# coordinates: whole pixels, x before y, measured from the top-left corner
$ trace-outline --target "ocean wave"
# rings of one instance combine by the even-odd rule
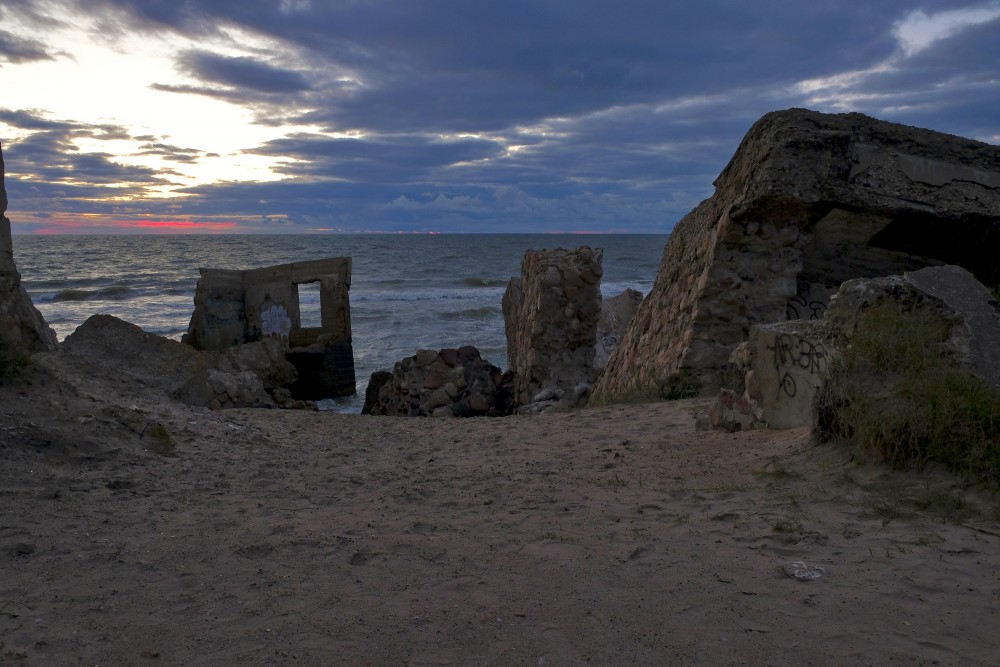
[[[442,318],[450,320],[466,320],[470,319],[477,320],[483,320],[502,315],[501,308],[494,306],[482,306],[484,307],[472,308],[458,311],[442,313]]]
[[[474,276],[463,278],[460,282],[460,284],[470,287],[503,287],[507,285],[508,280],[492,279],[483,278]]]
[[[129,298],[135,293],[131,287],[123,285],[116,285],[96,290],[91,290],[76,288],[72,288],[61,290],[52,295],[44,296],[39,300],[43,301],[54,302],[77,301],[106,300],[123,300]]]

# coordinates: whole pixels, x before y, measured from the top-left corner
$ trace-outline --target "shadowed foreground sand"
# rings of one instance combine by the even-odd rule
[[[693,401],[595,409],[538,417],[436,421],[266,410],[199,412],[171,404],[139,403],[137,412],[157,417],[176,437],[175,457],[157,456],[99,429],[108,419],[77,412],[65,441],[33,438],[46,416],[31,417],[12,397],[0,411],[0,660],[30,665],[271,665],[717,665],[996,664],[1000,651],[1000,531],[981,514],[945,522],[932,512],[912,512],[907,498],[945,499],[912,475],[891,475],[849,463],[838,449],[813,446],[804,431],[725,433],[694,431]],[[823,568],[823,577],[803,582],[788,575],[795,561]],[[72,441],[73,425],[110,445],[76,447]]]

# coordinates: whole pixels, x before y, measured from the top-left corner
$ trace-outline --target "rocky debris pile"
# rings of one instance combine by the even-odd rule
[[[60,353],[66,362],[77,365],[82,375],[116,376],[121,382],[130,383],[162,393],[189,405],[206,406],[212,409],[244,407],[310,407],[306,402],[293,400],[285,386],[297,378],[296,370],[284,357],[284,348],[279,342],[267,340],[232,348],[223,353],[202,353],[182,343],[143,331],[140,327],[109,315],[100,314],[90,317],[63,342]]]
[[[832,299],[821,321],[789,321],[751,327],[750,340],[738,346],[731,357],[724,387],[707,415],[709,427],[733,430],[758,427],[788,428],[812,425],[816,419],[816,401],[828,381],[836,359],[853,345],[855,334],[867,313],[884,304],[889,304],[940,331],[940,355],[953,367],[970,373],[1000,392],[1000,306],[987,288],[961,266],[930,267],[898,276],[846,281]],[[874,395],[894,390],[886,387],[876,388],[872,380],[865,380]],[[868,367],[876,366],[881,362],[873,358]]]
[[[515,375],[517,404],[548,403],[564,399],[576,402],[585,399],[596,374],[594,367],[596,334],[601,311],[602,250],[584,246],[574,250],[528,250],[523,258],[520,277],[510,280],[502,301],[508,350],[509,370]]]
[[[841,283],[850,279],[882,277],[944,264],[962,265],[986,285],[1000,284],[1000,265],[995,256],[1000,243],[1000,147],[949,135],[885,122],[854,113],[834,115],[796,109],[766,114],[751,129],[715,183],[716,193],[678,222],[667,243],[656,281],[592,390],[595,398],[611,401],[658,394],[681,375],[704,394],[719,389],[721,371],[736,346],[747,339],[751,326],[789,319],[820,319]]]
[[[478,349],[470,345],[457,349],[423,350],[396,363],[392,372],[380,371],[372,374],[368,387],[362,414],[374,415],[444,417],[499,416],[513,414],[512,378],[482,358]]]
[[[0,339],[0,343],[5,349],[10,346],[9,355],[18,350],[22,353],[54,350],[57,345],[56,337],[32,303],[21,282],[21,278],[14,261],[10,221],[5,215],[8,203],[4,182],[4,166],[2,152],[0,147]]]

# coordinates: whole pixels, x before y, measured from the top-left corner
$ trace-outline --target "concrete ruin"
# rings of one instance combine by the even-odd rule
[[[593,388],[594,399],[611,400],[663,396],[665,388],[679,381],[706,395],[720,388],[720,372],[736,346],[747,339],[753,326],[787,319],[821,319],[832,295],[846,279],[887,276],[944,264],[961,265],[987,286],[1000,285],[1000,265],[995,256],[1000,243],[1000,147],[949,135],[876,120],[860,114],[827,115],[799,108],[767,114],[753,126],[715,183],[716,193],[679,221],[667,242],[656,281]]]
[[[902,275],[846,281],[832,299],[821,321],[795,320],[751,327],[750,339],[736,348],[724,375],[724,387],[708,415],[709,427],[733,430],[756,428],[793,428],[813,425],[816,420],[815,399],[827,381],[837,357],[851,347],[853,337],[866,313],[887,302],[901,311],[918,315],[921,321],[938,324],[943,332],[939,351],[951,366],[969,372],[1000,393],[1000,306],[987,288],[960,266],[929,267]],[[873,397],[886,394],[870,381]]]
[[[222,351],[235,346],[267,339],[277,340],[287,347],[286,358],[298,369],[298,380],[289,387],[293,396],[302,399],[318,399],[354,394],[356,389],[350,318],[349,294],[351,277],[351,258],[331,258],[244,270],[202,269],[196,292],[194,312],[184,342],[199,350]],[[303,326],[298,286],[318,282],[320,298],[320,327]]]
[[[12,346],[24,352],[48,351],[55,350],[57,343],[56,336],[34,305],[21,283],[21,278],[14,261],[10,221],[5,215],[8,203],[4,182],[5,172],[2,151],[0,146],[0,335],[4,336],[3,344]]]
[[[572,391],[574,400],[585,397],[596,375],[594,368],[596,333],[601,311],[600,280],[603,272],[602,263],[603,251],[584,246],[574,250],[528,250],[523,257],[520,277],[510,280],[502,301],[507,342],[509,369],[515,376],[517,405],[524,405],[556,398]]]

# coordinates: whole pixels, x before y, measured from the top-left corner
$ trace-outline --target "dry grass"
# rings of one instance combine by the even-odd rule
[[[912,313],[887,302],[864,314],[851,345],[832,370],[830,378],[818,401],[818,430],[825,439],[844,439],[858,456],[875,458],[898,468],[923,467],[934,461],[978,484],[1000,490],[1000,395],[980,379],[955,366],[943,344],[951,327],[949,321]]]

